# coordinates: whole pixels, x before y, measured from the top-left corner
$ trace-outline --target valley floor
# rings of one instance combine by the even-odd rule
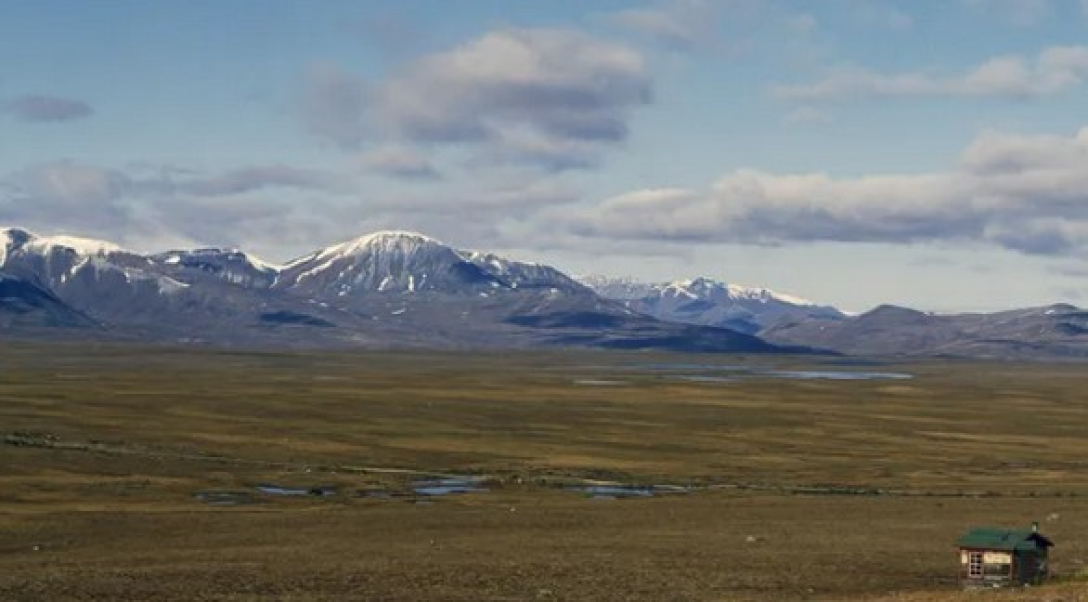
[[[8,344],[0,352],[0,599],[380,600],[688,599],[701,600],[858,599],[923,600],[980,599],[957,591],[955,539],[970,525],[1041,526],[1058,545],[1051,554],[1057,585],[984,596],[988,599],[1088,599],[1088,509],[1088,404],[1083,395],[1088,379],[1077,366],[937,362],[860,366],[840,360],[595,353],[457,354],[279,354],[117,346]],[[478,492],[428,497],[426,475],[463,475]],[[600,482],[658,488],[602,500],[574,488]]]

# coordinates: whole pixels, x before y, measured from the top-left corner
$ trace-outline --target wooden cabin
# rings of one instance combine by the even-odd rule
[[[1035,585],[1041,583],[1049,576],[1048,551],[1054,544],[1039,532],[1037,522],[1030,529],[972,528],[957,541],[960,554],[960,576],[964,588]]]

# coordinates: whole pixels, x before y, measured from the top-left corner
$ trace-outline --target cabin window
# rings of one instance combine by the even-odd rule
[[[986,577],[1008,577],[1011,573],[1011,564],[992,564],[988,563],[983,565],[983,572]]]
[[[970,552],[968,560],[968,577],[981,577],[983,574],[983,554],[980,552]]]

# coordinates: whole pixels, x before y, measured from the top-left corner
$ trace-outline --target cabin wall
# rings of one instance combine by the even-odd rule
[[[1000,550],[968,549],[960,548],[960,578],[965,586],[994,587],[1013,584],[1020,585],[1029,584],[1034,585],[1042,583],[1049,576],[1046,566],[1047,554],[1045,549],[1037,550],[1027,550],[1012,552]],[[982,575],[972,575],[970,571],[970,560],[973,553],[981,554],[982,562]]]
[[[960,548],[960,577],[965,585],[994,586],[1006,585],[1016,579],[1016,570],[1017,560],[1010,551]],[[981,574],[971,575],[971,556],[976,553],[981,555]]]

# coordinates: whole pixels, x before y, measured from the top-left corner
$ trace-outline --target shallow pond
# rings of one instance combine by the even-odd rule
[[[903,373],[880,372],[845,371],[808,370],[786,370],[782,371],[768,371],[760,375],[780,378],[810,380],[895,380],[911,379],[914,375]]]
[[[593,499],[600,499],[605,500],[631,498],[646,498],[664,494],[687,493],[688,489],[682,487],[666,486],[635,486],[613,485],[581,485],[566,487],[567,490],[584,494]]]
[[[763,378],[798,380],[833,380],[844,381],[899,380],[915,378],[912,374],[888,371],[825,369],[821,369],[819,364],[811,369],[777,369],[772,367],[701,363],[648,363],[613,367],[609,369],[616,374],[626,374],[644,372],[664,379],[706,383],[726,383],[748,379]],[[575,385],[588,385],[601,386],[630,384],[625,382],[608,379],[609,374],[599,377],[574,380]],[[835,367],[852,364],[835,363]],[[876,366],[880,364],[870,363],[867,366]]]
[[[441,478],[443,479],[423,480],[412,482],[413,492],[418,495],[427,496],[439,496],[486,492],[486,488],[480,486],[480,480],[469,478]]]
[[[321,487],[299,488],[285,487],[272,484],[259,484],[254,487],[260,492],[268,495],[291,496],[308,496],[321,497],[334,495],[336,491],[334,487]]]

